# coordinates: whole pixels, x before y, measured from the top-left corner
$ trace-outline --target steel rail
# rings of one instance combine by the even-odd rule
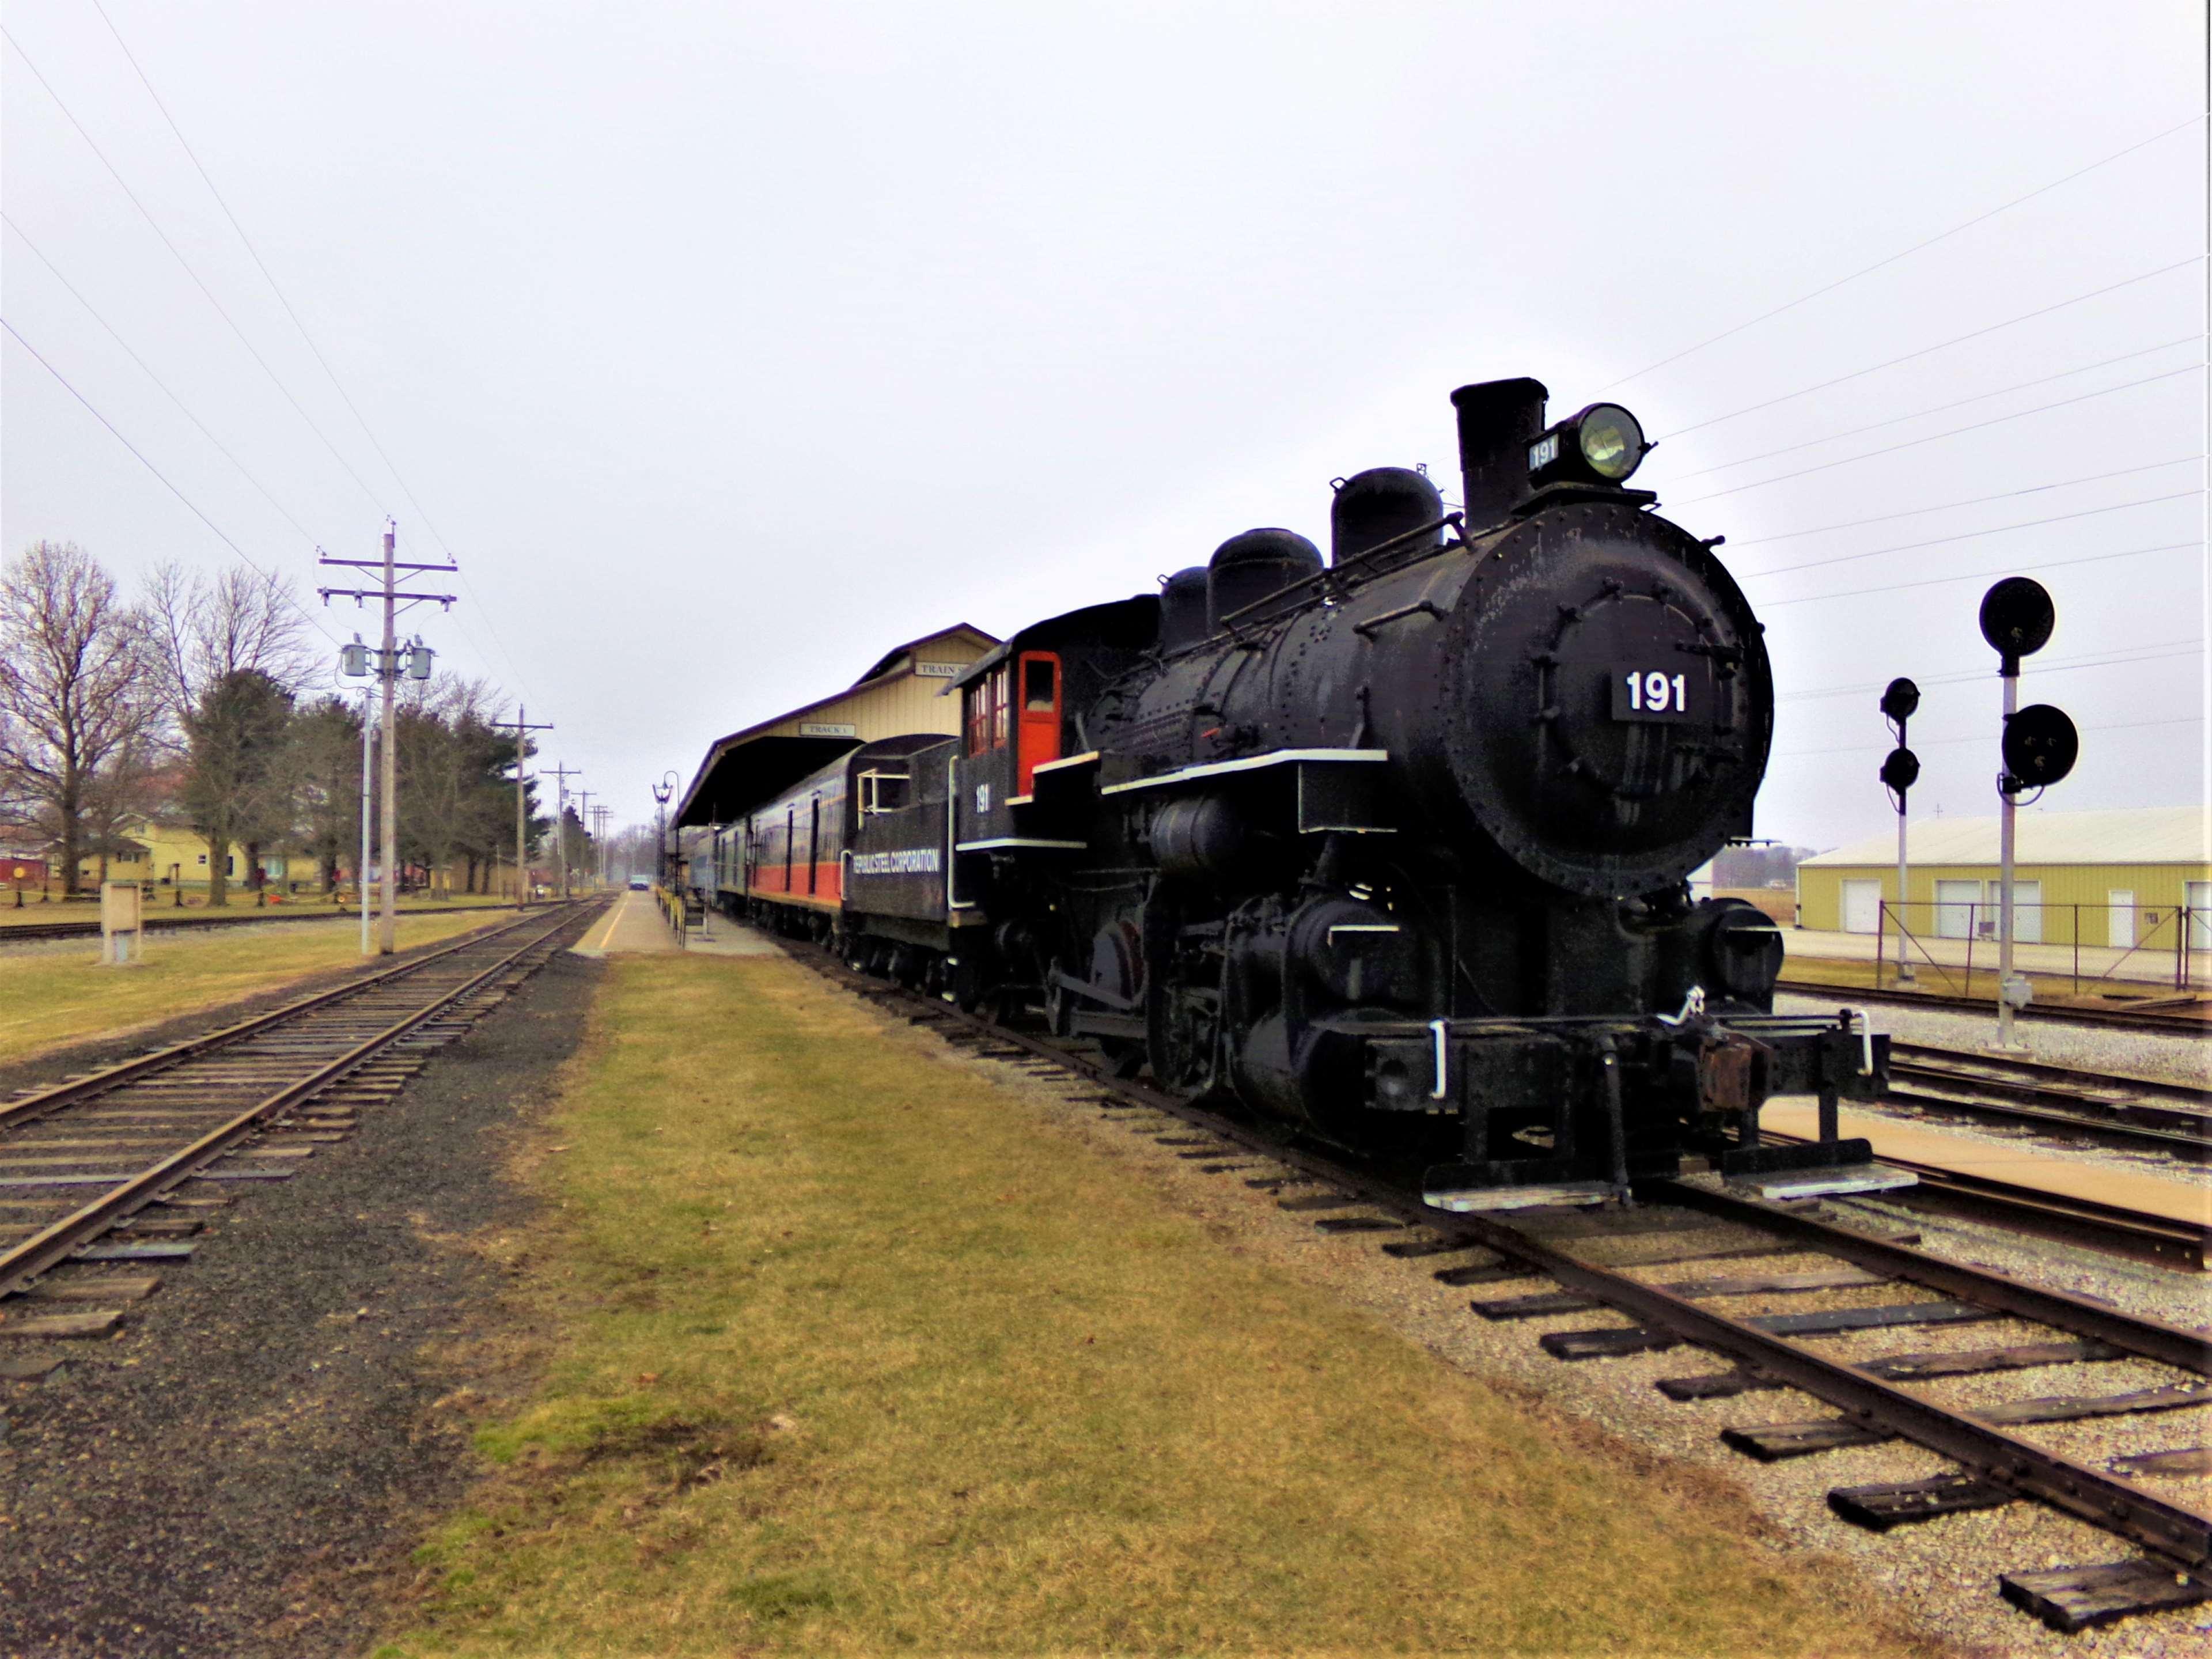
[[[2199,1115],[2212,1114],[2212,1087],[2175,1079],[2124,1073],[2107,1073],[2042,1060],[1954,1049],[1932,1044],[1892,1041],[1893,1070],[1900,1057],[1932,1070],[1954,1071],[1961,1076],[2027,1090],[2045,1089],[2055,1096],[2071,1096],[2090,1091],[2122,1091],[2179,1102]]]
[[[1436,1212],[1395,1184],[1267,1138],[1174,1097],[1111,1076],[1104,1066],[1038,1039],[902,990],[850,976],[849,987],[873,999],[917,1004],[984,1036],[1048,1059],[1134,1103],[1188,1122],[1450,1239],[1480,1245],[1633,1317],[1820,1399],[1856,1421],[1938,1451],[2008,1492],[2039,1500],[2125,1539],[2197,1578],[2212,1577],[2212,1517],[1979,1421],[1925,1401],[1858,1367],[1832,1359],[1665,1290],[1587,1263],[1507,1224],[1475,1214]],[[1916,1250],[1742,1202],[1736,1217],[1813,1242],[1810,1245],[1925,1285],[2166,1361],[2202,1376],[2208,1363],[2203,1336]],[[1668,1182],[1668,1200],[1729,1211],[1741,1202]],[[851,971],[821,952],[813,965],[835,982]]]
[[[2125,1029],[2197,1038],[2212,1038],[2212,1019],[2144,1010],[2031,1005],[2019,1012],[2023,1018]],[[1777,993],[1828,1000],[1839,997],[1852,1003],[1881,1003],[1995,1018],[1995,1005],[1991,1000],[1820,981],[1802,981],[1785,979],[1776,983]]]
[[[474,929],[455,941],[398,964],[151,1053],[132,1058],[0,1104],[0,1128],[7,1128],[37,1119],[88,1097],[225,1047],[316,1008],[348,998],[416,972],[461,951],[473,948],[541,920],[543,913],[508,921],[498,927]]]
[[[2154,1127],[2077,1111],[1983,1099],[1966,1099],[1893,1086],[1895,1079],[1923,1077],[1953,1086],[1964,1086],[1936,1074],[1892,1065],[1893,1085],[1881,1097],[1886,1103],[1911,1107],[1933,1115],[1966,1118],[2010,1125],[2051,1135],[2200,1162],[2212,1158],[2212,1139],[2201,1133]]]
[[[100,1196],[0,1254],[0,1299],[14,1295],[42,1273],[69,1260],[86,1242],[194,1175],[268,1120],[355,1069],[557,935],[579,918],[567,913],[513,951],[323,1065],[268,1096],[179,1151],[104,1192]],[[477,948],[513,931],[512,927],[469,942]],[[378,975],[380,982],[395,975]]]
[[[1877,1156],[1883,1164],[1917,1176],[1917,1185],[1889,1194],[1887,1200],[1913,1207],[1927,1207],[1972,1218],[1996,1219],[2017,1229],[2149,1261],[2199,1271],[2206,1268],[2208,1249],[2212,1249],[2212,1227],[1920,1163],[1877,1148]],[[1776,1144],[1805,1144],[1802,1138],[1769,1131],[1763,1138]]]

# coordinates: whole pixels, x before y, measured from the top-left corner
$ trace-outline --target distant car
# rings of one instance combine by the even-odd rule
[[[643,891],[649,890],[649,882],[646,877],[635,875],[629,878],[629,885],[630,890]]]

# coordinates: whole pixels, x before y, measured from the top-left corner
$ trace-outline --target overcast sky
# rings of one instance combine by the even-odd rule
[[[1880,684],[1903,672],[1923,685],[1915,811],[1992,812],[1998,687],[1973,617],[1989,577],[2033,572],[2057,597],[2058,632],[2023,684],[2082,726],[2083,763],[2044,804],[2054,811],[2198,800],[2204,787],[2206,175],[2202,7],[2166,3],[1230,5],[264,4],[40,0],[7,8],[1,309],[9,325],[246,556],[293,578],[337,640],[372,617],[316,605],[313,547],[366,556],[389,512],[408,554],[460,560],[459,605],[407,618],[453,665],[558,724],[544,749],[631,820],[665,769],[688,779],[712,738],[847,684],[889,645],[963,619],[1001,634],[1045,614],[1139,590],[1249,525],[1284,524],[1325,542],[1329,477],[1377,464],[1426,462],[1456,497],[1449,389],[1510,374],[1547,381],[1559,416],[1601,394],[1626,403],[1663,443],[1638,477],[1694,533],[1717,535],[1767,624],[1782,704],[1760,832],[1823,848],[1881,829]],[[0,341],[5,550],[68,538],[128,578],[171,557],[213,568],[237,556],[14,338]],[[349,410],[131,68],[127,45],[362,417]]]

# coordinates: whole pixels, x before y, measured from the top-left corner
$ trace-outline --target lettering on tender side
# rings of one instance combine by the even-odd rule
[[[849,864],[854,876],[871,876],[935,873],[941,869],[940,850],[933,847],[853,854]]]

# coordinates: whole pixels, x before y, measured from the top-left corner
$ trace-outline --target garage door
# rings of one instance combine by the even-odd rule
[[[1978,912],[1983,890],[1979,880],[1938,879],[1936,884],[1936,935],[1943,939],[1967,939],[1982,919]]]
[[[1877,880],[1846,880],[1842,883],[1843,930],[1847,933],[1872,934],[1879,932],[1881,924],[1881,883]]]

